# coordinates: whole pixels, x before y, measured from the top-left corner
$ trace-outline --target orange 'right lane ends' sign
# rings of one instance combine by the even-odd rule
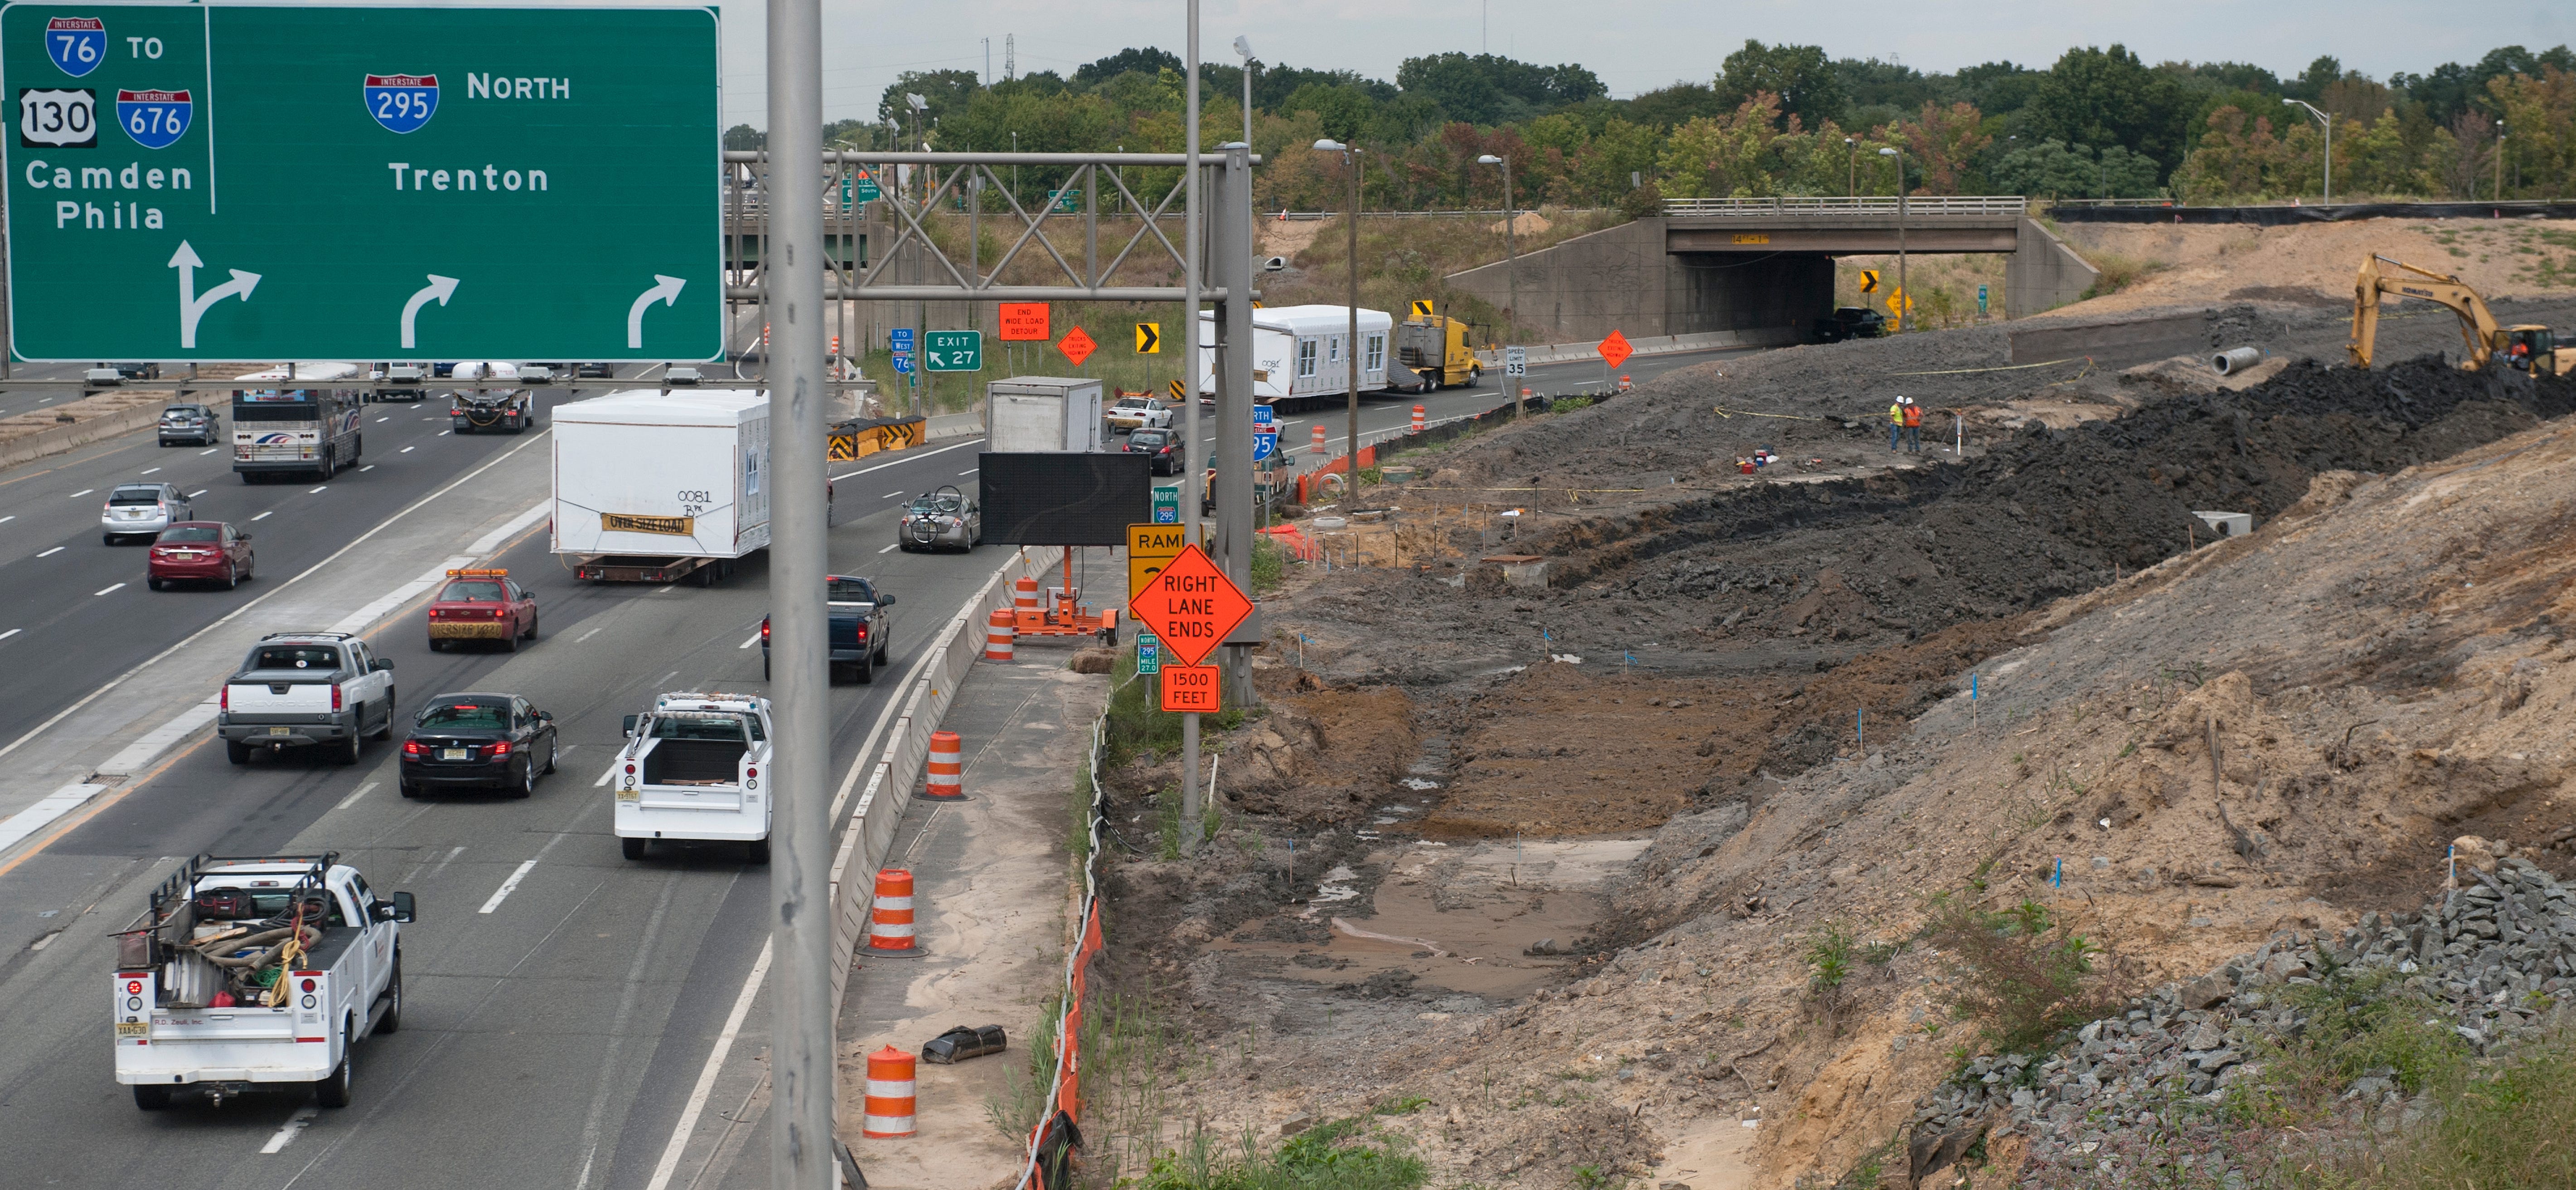
[[[1599,352],[1609,367],[1614,369],[1621,366],[1633,353],[1633,347],[1619,330],[1614,329],[1598,346]]]
[[[1198,667],[1253,610],[1251,602],[1197,544],[1188,544],[1131,600],[1130,607],[1140,623],[1152,631],[1179,666]]]
[[[1215,713],[1221,711],[1219,668],[1215,666],[1166,666],[1160,672],[1161,709],[1166,712],[1189,713]]]
[[[1048,302],[1000,303],[998,307],[998,339],[1007,342],[1045,342],[1051,339]]]

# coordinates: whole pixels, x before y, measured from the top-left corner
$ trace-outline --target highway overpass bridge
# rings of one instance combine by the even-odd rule
[[[1661,214],[1575,238],[1519,257],[1515,265],[1498,263],[1451,275],[1449,285],[1499,307],[1513,305],[1518,320],[1553,342],[1585,341],[1618,329],[1631,336],[1736,332],[1749,344],[1795,342],[1834,305],[1834,257],[1896,254],[1901,239],[1908,254],[1996,253],[2009,255],[2001,299],[2007,317],[2024,317],[2075,300],[2092,286],[2099,273],[2028,216],[2026,200],[2018,196],[1909,197],[1902,211],[1894,197],[1669,200]]]

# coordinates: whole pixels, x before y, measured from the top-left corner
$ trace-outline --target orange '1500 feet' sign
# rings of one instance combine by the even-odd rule
[[[1198,666],[1252,611],[1252,603],[1198,546],[1190,543],[1163,568],[1146,587],[1131,598],[1130,607],[1139,621],[1148,627],[1181,666]]]

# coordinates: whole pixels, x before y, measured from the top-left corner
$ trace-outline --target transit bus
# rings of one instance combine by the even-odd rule
[[[326,480],[339,470],[356,464],[362,453],[361,406],[365,389],[349,388],[286,387],[295,383],[363,378],[356,364],[298,364],[244,375],[239,380],[278,382],[282,387],[236,389],[232,397],[234,468],[246,484],[281,475],[311,477]]]

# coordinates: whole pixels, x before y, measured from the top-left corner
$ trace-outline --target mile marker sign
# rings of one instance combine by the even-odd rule
[[[1141,624],[1150,629],[1180,667],[1198,667],[1253,610],[1251,601],[1196,544],[1188,544],[1131,598],[1130,609]]]

